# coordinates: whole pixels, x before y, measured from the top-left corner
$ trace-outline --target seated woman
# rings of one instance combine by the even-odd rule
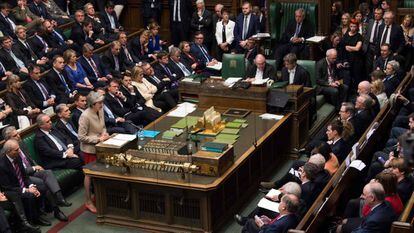
[[[382,80],[375,80],[374,82],[373,80],[371,87],[371,91],[377,98],[379,102],[381,109],[387,102],[388,104],[388,98],[385,92],[385,88],[384,84]]]
[[[186,66],[190,66],[196,73],[202,73],[206,66],[205,65],[205,64],[199,61],[196,56],[195,56],[190,52],[191,48],[190,43],[186,41],[182,41],[179,45],[179,49],[181,50],[181,55],[180,62],[184,63]]]
[[[39,113],[41,113],[40,109],[35,107],[35,105],[22,87],[20,79],[17,75],[11,75],[7,80],[7,88],[6,101],[9,105],[12,110],[8,110],[13,112],[12,124],[18,128],[27,127],[27,123],[34,121]]]
[[[162,113],[162,109],[165,108],[165,104],[161,101],[154,101],[153,98],[157,92],[157,87],[144,78],[143,68],[137,66],[132,69],[132,73],[131,75],[133,82],[132,80],[132,85],[133,85],[137,88],[140,93],[144,98],[146,100],[145,104],[146,106],[154,109]],[[159,107],[157,106],[163,106],[161,107]]]
[[[390,166],[389,170],[394,174],[396,175],[397,179],[397,190],[399,197],[400,195],[401,200],[404,205],[407,203],[411,196],[414,189],[414,185],[412,179],[410,178],[410,174],[412,170],[407,163],[404,158],[395,158],[390,162]]]
[[[148,47],[150,32],[149,30],[144,30],[135,38],[130,42],[130,45],[131,55],[135,63],[144,62],[144,61],[151,62],[151,61],[156,60],[156,56],[149,51]]]
[[[149,30],[150,32],[148,40],[148,53],[153,54],[162,50],[162,46],[166,44],[166,42],[161,40],[160,38],[159,31],[160,27],[157,22],[152,22],[149,26]]]
[[[65,69],[68,75],[68,77],[71,81],[78,91],[84,95],[87,95],[94,87],[91,83],[87,77],[87,76],[81,65],[77,60],[76,53],[73,49],[69,49],[64,52],[63,57],[66,64],[64,69]]]

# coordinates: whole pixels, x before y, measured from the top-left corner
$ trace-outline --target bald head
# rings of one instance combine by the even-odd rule
[[[262,54],[258,54],[255,59],[255,63],[258,69],[263,71],[266,63],[266,59]]]
[[[329,49],[328,51],[327,49],[326,56],[326,57],[329,63],[332,64],[336,62],[337,57],[337,53],[336,49]]]
[[[279,207],[279,212],[281,215],[286,214],[293,214],[297,212],[299,208],[299,199],[296,195],[290,194],[285,194],[282,198]]]
[[[364,186],[362,197],[365,201],[365,203],[371,207],[372,207],[383,202],[385,199],[385,192],[383,187],[381,183],[377,182],[371,182]]]
[[[371,86],[370,82],[366,81],[361,81],[358,85],[358,89],[357,91],[359,95],[364,94],[369,94],[371,90]]]
[[[19,155],[19,145],[17,140],[13,139],[9,139],[4,143],[2,151],[3,151],[3,154],[5,154],[11,158],[14,159],[18,157]]]

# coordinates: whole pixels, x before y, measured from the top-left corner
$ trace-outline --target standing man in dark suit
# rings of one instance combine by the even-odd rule
[[[16,21],[13,16],[11,13],[10,15],[11,7],[7,2],[4,2],[0,4],[0,30],[5,36],[9,36],[15,38],[16,38],[16,35],[14,34],[16,26]]]
[[[205,38],[204,42],[209,52],[211,49],[211,45],[213,38],[212,27],[213,29],[212,22],[212,15],[210,11],[206,9],[205,8],[204,0],[197,0],[196,3],[196,10],[193,14],[191,20],[191,25],[192,33],[194,33],[197,31],[201,31],[205,37]]]
[[[271,219],[266,216],[261,216],[254,219],[249,219],[243,228],[241,233],[286,233],[290,229],[295,228],[298,222],[298,219],[296,215],[299,208],[300,202],[298,197],[292,194],[285,194],[282,198],[278,208],[279,215],[275,219]]]
[[[192,68],[191,67],[186,65],[180,61],[181,51],[179,48],[175,47],[172,47],[170,51],[170,61],[169,59],[168,67],[175,77],[178,80],[184,77],[190,76],[193,72]]]
[[[305,9],[300,8],[295,11],[295,20],[289,21],[281,38],[280,41],[281,44],[276,51],[276,60],[277,70],[281,65],[282,59],[285,55],[289,53],[293,53],[297,56],[307,52],[307,47],[305,43],[308,38],[313,36],[314,34],[311,23],[305,19]]]
[[[366,74],[368,74],[372,71],[373,67],[374,59],[377,53],[376,50],[377,48],[379,28],[383,23],[383,9],[381,8],[376,8],[374,11],[374,19],[370,19],[367,30],[364,36],[363,51],[365,54],[366,58],[365,62]]]
[[[30,77],[23,85],[23,87],[30,98],[36,106],[36,107],[40,109],[44,109],[55,105],[56,97],[52,90],[49,86],[42,78],[40,75],[40,67],[39,67],[35,65],[31,67],[30,68]]]
[[[235,24],[234,33],[236,48],[237,52],[242,53],[245,51],[247,40],[254,35],[260,32],[260,27],[259,22],[257,16],[252,13],[252,7],[250,3],[250,2],[245,1],[247,2],[243,2],[242,7],[242,13],[241,13],[237,16]]]
[[[297,64],[297,58],[295,54],[294,53],[290,53],[285,56],[283,60],[285,65],[282,69],[282,74],[281,81],[288,82],[288,84],[298,85],[302,85],[306,87],[312,87],[309,72],[306,70],[301,66]]]
[[[338,76],[336,68],[337,53],[336,49],[329,49],[326,53],[326,57],[317,62],[316,67],[316,82],[318,86],[318,92],[324,95],[331,104],[334,105],[337,110],[339,110],[341,103],[345,101],[347,94],[348,90],[348,86],[344,83],[342,78]]]
[[[72,114],[71,119],[74,126],[75,126],[76,132],[78,131],[79,119],[82,113],[86,110],[87,106],[87,97],[79,93],[77,93],[74,97],[75,108],[72,110]]]
[[[151,20],[153,20],[157,22],[159,24],[161,24],[161,19],[162,5],[161,0],[143,0],[142,7],[142,13],[143,17],[144,27],[147,27],[149,24]]]
[[[26,172],[29,176],[30,180],[38,186],[42,185],[46,185],[46,186],[53,195],[56,201],[56,205],[68,207],[72,205],[72,204],[66,201],[62,194],[60,186],[57,181],[55,176],[51,170],[46,170],[35,162],[30,156],[29,151],[27,147],[23,142],[19,133],[14,126],[8,126],[2,130],[2,135],[5,140],[13,139],[17,141],[20,147],[19,154]]]
[[[57,55],[53,59],[53,66],[51,70],[46,74],[46,78],[47,82],[50,86],[56,96],[57,103],[73,103],[73,97],[76,93],[71,81],[69,79],[65,69],[64,68],[65,64],[62,56]]]
[[[125,62],[125,58],[121,55],[120,50],[121,52],[121,44],[117,41],[113,41],[111,44],[110,49],[109,49],[103,53],[102,60],[103,64],[107,71],[115,77],[117,78],[121,78],[126,69]]]
[[[83,165],[82,161],[76,153],[73,143],[71,139],[64,136],[58,130],[53,128],[51,120],[49,116],[44,114],[40,114],[36,119],[36,123],[39,125],[39,129],[35,133],[35,147],[38,153],[41,157],[44,167],[48,169],[57,169],[61,168],[74,169],[81,169]]]
[[[56,129],[60,131],[60,133],[66,137],[70,138],[72,141],[76,152],[80,150],[80,144],[79,142],[77,130],[74,125],[71,119],[71,112],[69,108],[66,104],[60,104],[56,106],[55,111],[58,117],[59,118],[55,124]]]
[[[170,19],[171,39],[172,44],[177,47],[181,41],[186,41],[189,39],[190,25],[190,19],[192,11],[192,4],[191,0],[170,0],[168,1],[170,12]]]
[[[405,40],[403,32],[401,26],[394,22],[395,18],[395,14],[391,11],[389,11],[384,13],[384,24],[383,24],[379,27],[379,31],[377,41],[377,47],[376,45],[377,51],[377,56],[381,55],[380,54],[380,46],[385,43],[390,45],[390,47],[391,51],[395,54],[400,54],[405,44]]]
[[[112,77],[109,73],[104,66],[102,61],[100,57],[94,54],[93,49],[94,51],[94,47],[88,43],[85,43],[82,48],[82,55],[78,60],[85,72],[87,76],[90,81],[94,86],[95,87],[101,87],[105,86]]]
[[[255,59],[254,64],[255,65],[250,65],[247,69],[245,77],[249,82],[258,81],[268,78],[272,80],[276,80],[276,71],[274,67],[266,62],[264,55],[260,54],[258,54]]]
[[[356,229],[351,232],[356,233],[374,232],[379,233],[388,233],[390,230],[392,222],[398,219],[389,203],[385,201],[385,192],[383,186],[378,182],[369,182],[364,188],[361,197],[364,201],[365,204],[369,206],[371,210],[367,216],[363,218],[361,225]]]

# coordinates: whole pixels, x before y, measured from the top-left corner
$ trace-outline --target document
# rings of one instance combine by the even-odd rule
[[[256,79],[250,84],[255,85],[262,85],[266,83],[268,83],[266,82],[270,79],[268,78],[264,79],[258,79],[260,80]]]
[[[52,116],[54,114],[54,110],[52,106],[49,106],[49,107],[41,111],[43,112],[43,113],[49,116]]]
[[[271,37],[270,33],[257,33],[257,34],[252,36],[253,40],[255,38],[267,38]]]
[[[242,79],[241,77],[230,77],[226,79],[224,83],[224,85],[231,88],[235,83]]]
[[[207,66],[207,68],[219,71],[222,69],[222,63],[220,62],[216,62],[218,63],[212,66]]]
[[[258,207],[262,208],[275,212],[279,212],[278,208],[279,204],[278,202],[274,202],[265,198],[263,198],[259,201],[258,206]]]
[[[103,142],[102,143],[106,145],[109,145],[121,147],[122,146],[126,143],[128,142],[126,141],[113,138],[111,138]]]
[[[118,140],[127,141],[131,141],[135,139],[136,137],[136,135],[134,134],[122,134],[120,133],[118,134],[114,137],[113,138]]]
[[[306,38],[306,42],[320,43],[321,41],[325,40],[326,36],[314,36],[312,37],[311,37],[307,39]]]
[[[184,117],[193,112],[196,110],[196,105],[191,103],[185,102],[176,106],[178,107],[167,114],[169,115],[166,116],[175,117]]]
[[[356,168],[357,170],[361,171],[367,166],[360,160],[355,160],[351,162],[350,167]]]
[[[270,197],[279,196],[281,193],[281,191],[276,189],[271,189],[266,195],[266,197]]]
[[[270,119],[279,120],[283,118],[283,115],[279,115],[267,113],[265,113],[259,116],[259,117],[263,119],[272,120]]]

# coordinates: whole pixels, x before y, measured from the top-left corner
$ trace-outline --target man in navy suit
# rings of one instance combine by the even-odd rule
[[[252,13],[252,7],[250,3],[245,1],[242,5],[242,13],[239,14],[236,19],[234,31],[234,35],[236,46],[237,44],[236,50],[241,53],[243,53],[247,43],[247,40],[254,35],[260,32],[260,26],[259,21],[257,16]]]
[[[16,19],[15,21],[12,14],[10,14],[11,8],[9,4],[5,2],[0,4],[0,31],[3,32],[4,35],[14,37],[12,38],[16,39],[16,35],[14,33],[16,26]]]
[[[105,6],[105,11],[100,14],[101,18],[101,22],[103,27],[105,28],[105,32],[107,33],[111,33],[112,34],[117,33],[123,29],[119,22],[115,12],[114,9],[115,6],[113,2],[109,1],[108,1]]]
[[[387,63],[393,60],[394,60],[394,55],[393,57],[392,52],[390,49],[390,45],[388,44],[382,44],[380,47],[380,56],[376,58],[374,66],[374,69],[376,69],[384,71],[386,70]]]
[[[94,86],[95,87],[101,87],[106,85],[107,83],[112,77],[104,66],[99,56],[95,55],[93,51],[94,47],[88,43],[85,43],[82,48],[82,57],[81,55],[78,61],[79,61],[86,74],[88,78]]]
[[[299,56],[301,52],[306,52],[306,48],[307,48],[305,43],[306,39],[314,35],[311,23],[305,19],[305,9],[300,8],[295,11],[295,20],[290,21],[287,25],[283,34],[280,40],[281,45],[277,48],[276,53],[276,67],[278,70],[282,63],[282,59],[285,55],[289,53],[293,53]]]
[[[213,41],[212,20],[212,15],[210,11],[206,9],[205,8],[204,0],[197,0],[196,3],[197,10],[193,13],[191,21],[191,26],[192,32],[200,31],[204,34],[205,38],[205,43],[208,49],[211,49],[212,39]]]
[[[217,64],[217,60],[212,57],[209,53],[206,46],[203,44],[204,40],[204,36],[202,32],[199,31],[195,33],[194,38],[194,43],[191,44],[191,48],[190,51],[192,55],[193,53],[195,57],[204,64],[206,64],[206,66],[212,66],[216,64]]]
[[[380,55],[380,47],[381,45],[386,43],[390,45],[390,47],[391,51],[395,54],[400,54],[405,44],[405,40],[403,32],[401,26],[394,22],[395,14],[391,11],[389,11],[384,14],[384,23],[379,27],[379,31],[377,41],[377,56]]]
[[[297,58],[295,54],[293,53],[289,53],[284,57],[284,61],[285,65],[282,69],[282,78],[281,76],[282,81],[287,81],[289,85],[290,84],[297,85],[302,85],[307,87],[311,87],[311,83],[310,76],[309,72],[306,70],[301,66],[297,64]]]
[[[65,64],[62,56],[56,55],[53,60],[53,66],[51,70],[46,74],[46,78],[47,82],[50,86],[56,96],[57,103],[73,103],[73,97],[76,93],[74,87],[69,79],[65,69],[64,68]]]
[[[28,9],[29,8],[31,12],[40,17],[44,19],[52,19],[51,15],[48,12],[45,6],[42,1],[43,0],[33,0],[33,2],[32,3],[28,5]]]
[[[44,109],[55,105],[56,97],[52,90],[49,86],[43,79],[40,75],[40,67],[36,65],[34,65],[29,68],[30,74],[30,79],[27,80],[23,85],[24,90],[26,91],[32,101],[36,106],[37,108]]]
[[[385,192],[383,187],[380,183],[376,182],[372,182],[365,185],[361,198],[364,199],[364,203],[370,207],[371,209],[370,213],[363,219],[361,225],[351,233],[365,233],[369,232],[384,233],[388,233],[390,230],[392,222],[396,220],[397,218],[394,211],[390,205],[385,201]]]
[[[327,136],[328,142],[331,146],[332,152],[337,158],[340,164],[341,162],[345,160],[346,157],[350,151],[350,149],[342,137],[342,136],[344,129],[343,124],[339,121],[334,121],[327,126],[326,134]]]
[[[173,74],[174,77],[178,80],[182,78],[183,77],[190,76],[193,72],[192,68],[189,66],[188,66],[180,61],[181,51],[179,48],[175,47],[172,47],[170,51],[170,59],[168,65],[169,68]]]
[[[168,3],[170,11],[170,18],[171,40],[172,44],[177,47],[181,41],[185,41],[189,39],[190,23],[191,16],[192,10],[192,0],[168,0]]]
[[[242,230],[242,233],[287,233],[289,229],[296,227],[298,220],[296,213],[298,212],[300,201],[298,197],[292,194],[285,194],[282,198],[278,208],[279,214],[275,219],[271,219],[266,216],[255,216],[255,219],[250,219],[245,225]]]

